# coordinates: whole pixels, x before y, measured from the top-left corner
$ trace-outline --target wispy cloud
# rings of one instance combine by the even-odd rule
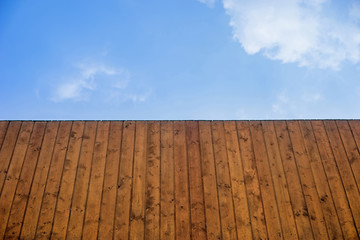
[[[213,7],[216,0],[197,0],[200,2],[205,4],[210,7]]]
[[[254,0],[250,1],[244,0],[223,0],[224,8],[231,19],[230,24],[233,29],[233,36],[242,46],[248,54],[253,54],[260,53],[273,60],[279,60],[284,63],[296,63],[300,66],[306,66],[320,68],[340,69],[342,63],[348,61],[355,64],[360,62],[360,6],[359,2],[344,1],[341,8],[335,5],[337,1],[323,0]]]
[[[126,69],[110,67],[103,64],[96,64],[82,63],[75,66],[77,71],[74,75],[68,76],[55,87],[51,100],[55,102],[60,102],[69,100],[72,101],[89,101],[93,99],[106,102],[116,101],[121,102],[127,101],[138,102],[144,101],[149,97],[150,93],[148,90],[138,93],[137,90],[134,94],[130,89],[129,91],[130,74]]]
[[[283,118],[294,117],[301,118],[305,116],[312,108],[317,106],[323,99],[322,93],[316,92],[307,91],[300,93],[295,93],[289,94],[289,91],[284,90],[277,94],[276,99],[273,103],[271,107],[272,107],[272,116],[276,116],[278,118]]]

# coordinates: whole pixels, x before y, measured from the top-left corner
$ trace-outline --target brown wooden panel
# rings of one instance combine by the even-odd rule
[[[271,175],[265,143],[263,135],[261,122],[255,121],[250,123],[250,130],[252,138],[254,149],[254,153],[259,176],[260,189],[261,191],[267,228],[268,230],[269,239],[282,239],[283,237],[276,199],[274,190],[274,186]]]
[[[213,146],[214,150],[215,166],[217,181],[220,211],[220,217],[222,232],[222,237],[225,239],[237,239],[237,233],[235,223],[234,206],[232,196],[232,192],[228,161],[227,156],[225,138],[223,122],[221,121],[216,121],[212,123]]]
[[[116,121],[110,123],[110,131],[108,147],[107,151],[105,171],[104,179],[103,194],[101,205],[101,209],[99,227],[99,232],[98,239],[111,239],[113,236],[115,209],[116,201],[117,183],[119,168],[120,153],[121,149],[122,132],[123,122]]]
[[[360,120],[301,121],[63,121],[57,122],[31,121],[0,121],[0,236],[7,239],[155,239],[359,239],[360,219],[359,163],[360,159]]]
[[[338,215],[344,238],[347,239],[356,239],[357,234],[355,225],[352,214],[350,209],[349,204],[342,181],[341,177],[338,170],[334,156],[330,146],[328,137],[322,121],[311,121],[312,128],[313,134],[314,134],[319,151],[326,174],[333,198],[336,209],[337,215]]]
[[[114,239],[128,239],[129,233],[129,222],[130,212],[131,192],[132,187],[133,167],[134,146],[135,132],[135,122],[131,121],[125,121],[123,127],[123,137],[122,142],[119,173],[117,191],[117,199],[115,212],[114,235]]]
[[[18,137],[19,132],[22,124],[21,122],[11,122],[9,125],[7,133],[0,151],[0,193],[1,195],[3,185],[5,178],[13,153]]]
[[[346,152],[346,154],[350,163],[356,182],[357,182],[358,190],[360,190],[360,154],[351,130],[347,121],[343,120],[339,121],[335,121],[338,128],[340,136]]]
[[[316,187],[322,208],[328,231],[329,237],[331,239],[339,239],[343,238],[340,225],[335,207],[333,201],[333,197],[331,193],[327,179],[319,153],[314,136],[312,130],[311,123],[308,121],[299,122],[301,130],[303,136],[306,149],[310,162],[313,174]]]
[[[35,237],[37,224],[40,213],[42,202],[43,197],[49,170],[52,160],[55,156],[55,151],[58,152],[60,151],[59,145],[62,145],[63,148],[66,143],[67,136],[66,131],[70,129],[72,123],[57,123],[56,126],[49,135],[49,144],[45,150],[45,152],[41,151],[38,164],[36,169],[26,210],[23,224],[21,232],[21,238],[26,239],[32,239]],[[59,128],[56,127],[59,125]]]
[[[146,198],[145,192],[146,184],[145,182],[146,178],[146,165],[147,143],[147,122],[140,121],[136,123],[136,130],[134,152],[134,163],[132,193],[130,215],[130,239],[144,239],[144,225]]]
[[[52,230],[51,237],[53,239],[64,239],[66,235],[66,229],[67,229],[71,203],[73,192],[76,174],[81,147],[83,136],[85,122],[81,121],[75,121],[73,125],[71,132],[69,145],[65,161],[63,170],[63,174],[60,185],[60,191],[58,197]]]
[[[98,124],[95,143],[92,163],[90,179],[86,207],[82,237],[85,239],[97,239],[98,228],[100,215],[100,211],[101,201],[103,189],[103,182],[104,176],[106,155],[109,136],[109,128],[110,124],[107,120],[106,122],[99,122]]]
[[[189,172],[189,181],[191,222],[191,235],[193,239],[200,239],[198,240],[206,239],[206,232],[205,225],[206,227],[205,216],[204,195],[202,177],[201,158],[200,154],[200,150],[199,129],[198,122],[194,121],[186,121],[186,133],[187,153]]]
[[[347,158],[346,153],[341,140],[335,121],[324,121],[324,123],[333,153],[342,179],[347,196],[352,212],[358,232],[360,232],[360,194],[349,162]]]
[[[289,187],[289,192],[296,225],[299,238],[302,239],[312,239],[315,237],[313,235],[309,217],[307,203],[306,205],[305,197],[303,192],[299,174],[296,163],[294,155],[293,148],[288,131],[288,129],[285,121],[277,121],[273,124],[275,125],[275,130],[278,141],[280,153],[283,161],[284,170]]]
[[[72,125],[72,122],[62,122],[59,130],[58,137],[54,150],[49,171],[46,184],[45,191],[43,196],[42,203],[36,230],[36,238],[44,238],[48,239],[51,234],[52,225],[55,212],[56,204],[59,191],[60,183],[62,175],[67,149],[69,142],[69,138]],[[29,234],[33,234],[31,231]]]
[[[1,148],[1,147],[5,137],[9,123],[8,121],[0,121],[0,150]]]
[[[174,166],[175,200],[175,212],[176,216],[175,223],[176,239],[190,239],[190,217],[189,194],[189,177],[187,153],[186,142],[186,130],[184,121],[174,121]]]
[[[66,237],[69,239],[77,239],[81,238],[83,226],[86,202],[91,169],[95,140],[97,128],[97,122],[90,121],[85,123],[85,127],[83,136],[83,140],[80,155],[74,188],[73,193],[72,201],[70,211],[69,222],[67,228],[67,232]]]
[[[36,196],[39,189],[39,184],[42,177],[46,177],[45,174],[46,169],[50,161],[59,125],[59,122],[50,122],[52,123],[47,123],[47,125],[43,141],[41,147],[39,148],[40,152],[39,156],[37,161],[33,159],[29,159],[29,161],[24,161],[23,169],[20,176],[19,182],[17,187],[10,214],[6,231],[5,237],[8,239],[15,239],[19,238],[25,212],[25,211],[29,211],[29,215],[37,214],[34,208],[27,209],[27,206],[33,207],[36,200]],[[32,193],[30,196],[30,189],[32,189]]]
[[[237,130],[236,125],[234,121],[225,121],[224,123],[227,155],[228,159],[233,198],[235,217],[237,232],[238,239],[252,239],[252,235],[248,204],[247,199],[244,176],[244,171],[239,147]]]
[[[328,238],[328,235],[326,225],[324,218],[319,196],[318,196],[312,171],[309,159],[307,155],[299,125],[297,121],[289,121],[287,123],[290,137],[293,147],[294,154],[300,177],[307,205],[307,211],[309,215],[312,226],[314,237],[317,239],[324,239]]]
[[[160,207],[160,239],[175,239],[175,223],[174,184],[174,142],[173,121],[165,121],[161,123],[161,184]]]
[[[33,122],[25,122],[22,127],[14,152],[6,177],[3,189],[0,198],[0,238],[4,237],[5,232],[9,214],[10,214],[11,207],[22,167],[24,162],[32,161],[36,161],[39,151],[39,147],[41,146],[42,138],[45,126],[45,123],[36,123],[33,131]]]
[[[204,196],[205,208],[207,238],[210,240],[212,239],[216,240],[222,238],[221,232],[221,228],[219,208],[219,203],[217,189],[217,182],[216,177],[214,156],[213,149],[211,127],[211,122],[207,121],[199,121],[200,142],[201,156],[201,160],[203,175]]]
[[[254,239],[267,239],[268,237],[267,228],[266,228],[264,211],[262,202],[258,175],[254,153],[250,131],[249,127],[249,123],[246,121],[238,121],[237,124],[238,135],[241,157],[243,162],[244,170],[245,184],[247,192],[248,204],[253,236]]]
[[[283,167],[282,161],[279,149],[274,127],[273,122],[267,121],[263,121],[262,123],[265,141],[268,155],[269,163],[275,190],[277,203],[279,207],[279,213],[283,234],[284,239],[298,239],[295,222],[289,195],[287,182]]]
[[[155,239],[160,239],[160,122],[152,122],[154,121],[148,123],[147,142],[147,156],[146,189],[146,200],[145,223],[145,238],[150,240]]]

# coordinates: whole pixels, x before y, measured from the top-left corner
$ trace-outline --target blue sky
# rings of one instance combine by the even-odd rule
[[[0,119],[141,119],[292,119],[315,118],[360,118],[360,0],[339,1],[331,0],[216,0],[155,0],[151,1],[129,0],[74,0],[22,0],[14,1],[6,0],[0,2]]]

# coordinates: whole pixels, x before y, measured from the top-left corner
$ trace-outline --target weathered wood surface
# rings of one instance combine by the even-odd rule
[[[299,121],[64,121],[54,122],[34,121],[0,121],[0,239],[189,239],[360,239],[360,120]]]

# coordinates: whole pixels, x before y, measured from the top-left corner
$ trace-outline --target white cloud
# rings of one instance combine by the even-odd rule
[[[197,0],[200,2],[205,4],[210,7],[213,7],[216,0]]]
[[[350,4],[344,13],[339,12],[330,0],[254,0],[250,1],[246,0],[223,0],[224,7],[230,16],[231,20],[230,24],[233,29],[233,36],[243,47],[248,54],[252,54],[261,53],[267,57],[274,60],[279,60],[285,63],[296,63],[300,66],[306,66],[320,68],[340,69],[342,62],[349,61],[355,64],[360,61],[360,27],[359,23],[360,15],[360,7],[359,3]]]
[[[128,87],[128,83],[131,75],[125,70],[121,68],[114,68],[106,66],[103,64],[93,64],[81,63],[76,66],[77,73],[70,77],[66,77],[65,80],[58,84],[55,89],[51,100],[55,102],[59,102],[67,100],[80,101],[85,101],[90,100],[91,97],[95,95],[100,98],[107,99],[109,95],[116,93],[117,94],[125,94],[121,92]]]

